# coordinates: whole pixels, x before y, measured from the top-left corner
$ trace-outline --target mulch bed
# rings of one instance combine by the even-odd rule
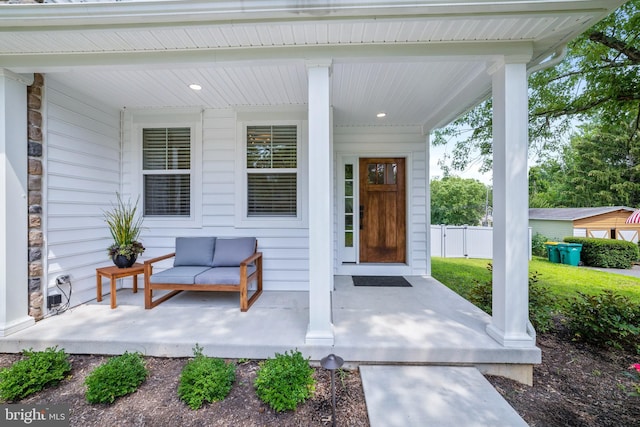
[[[277,413],[259,400],[253,388],[253,383],[259,366],[257,360],[238,363],[234,388],[224,401],[207,404],[197,410],[192,410],[177,397],[177,388],[181,371],[188,359],[183,358],[163,358],[149,357],[145,358],[149,376],[136,393],[117,399],[112,405],[102,404],[89,404],[85,398],[84,378],[96,367],[107,360],[106,356],[88,355],[71,355],[72,371],[70,377],[55,387],[46,389],[19,402],[25,404],[64,404],[70,406],[70,426],[117,426],[122,427],[135,426],[172,427],[195,426],[236,426],[240,427],[267,426],[322,426],[331,425],[331,396],[329,371],[316,367],[315,375],[317,382],[315,396],[303,404],[294,412]],[[360,376],[357,370],[345,370],[343,374],[336,374],[336,419],[340,425],[357,426],[368,426],[369,424]],[[8,366],[22,356],[13,354],[0,354],[0,367]]]
[[[218,426],[331,426],[331,397],[329,372],[317,367],[315,374],[318,381],[315,397],[301,405],[295,412],[276,413],[258,399],[252,386],[259,366],[257,360],[238,363],[236,382],[230,394],[224,401],[207,404],[195,411],[179,400],[176,392],[180,373],[187,359],[146,357],[149,376],[137,392],[119,399],[112,405],[90,405],[85,400],[84,378],[97,366],[108,359],[103,355],[70,355],[73,368],[71,376],[57,386],[42,391],[19,402],[30,404],[66,404],[70,406],[72,426]],[[640,398],[628,395],[635,382],[624,374],[632,363],[640,363],[640,355],[611,349],[604,350],[572,341],[566,333],[560,332],[556,334],[543,334],[538,337],[538,345],[543,351],[542,364],[534,367],[534,386],[530,387],[501,377],[487,376],[489,380],[530,426],[640,426]],[[368,426],[369,422],[359,372],[349,370],[343,375],[336,375],[337,426]],[[0,367],[8,366],[22,355],[0,353]]]
[[[489,380],[500,393],[516,410],[530,426],[582,426],[605,427],[640,426],[640,397],[629,396],[629,392],[634,390],[634,381],[625,375],[632,363],[640,363],[640,355],[613,349],[603,349],[572,341],[570,335],[561,330],[555,334],[545,334],[538,336],[537,345],[542,349],[542,364],[534,366],[534,386],[530,387],[504,378],[488,376]]]

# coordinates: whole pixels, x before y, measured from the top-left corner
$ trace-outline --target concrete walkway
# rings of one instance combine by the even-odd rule
[[[371,427],[451,427],[528,426],[518,413],[501,396],[476,368],[468,367],[425,366],[361,366],[360,370]]]

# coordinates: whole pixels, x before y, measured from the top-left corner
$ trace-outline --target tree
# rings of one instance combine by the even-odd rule
[[[529,207],[538,208],[565,207],[563,199],[565,190],[564,186],[566,175],[566,170],[562,162],[554,158],[550,158],[540,164],[529,169]]]
[[[536,167],[532,167],[529,172],[530,207],[558,207],[611,206],[615,205],[640,206],[640,132],[624,128],[623,124],[614,128],[601,123],[582,126],[581,132],[572,138],[569,146],[565,147],[560,158],[556,160],[549,160]]]
[[[431,180],[431,224],[437,224],[460,225],[478,225],[485,214],[488,191],[488,187],[483,184],[479,181],[474,179],[465,179],[451,175],[440,180]]]
[[[532,151],[538,154],[561,150],[569,134],[573,132],[577,121],[585,123],[594,122],[609,128],[623,128],[630,139],[636,134],[640,125],[640,0],[631,0],[568,45],[567,58],[555,67],[532,74],[529,79],[530,94],[529,113],[529,138]],[[453,169],[462,170],[479,155],[483,160],[483,167],[486,171],[491,167],[492,117],[491,100],[487,100],[443,129],[435,132],[434,145],[446,144],[451,139],[457,140],[450,161]]]

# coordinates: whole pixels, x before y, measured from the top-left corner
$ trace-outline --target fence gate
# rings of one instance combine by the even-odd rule
[[[449,258],[473,258],[492,259],[493,251],[493,227],[463,226],[431,225],[431,256],[435,256]],[[529,259],[531,259],[531,243],[532,231],[529,227],[529,240],[528,244],[529,252]]]

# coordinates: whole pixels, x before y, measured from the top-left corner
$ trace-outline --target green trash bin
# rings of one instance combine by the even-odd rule
[[[558,247],[562,264],[574,266],[578,266],[580,261],[580,255],[582,247],[582,244],[568,243],[563,244],[559,244]]]
[[[560,255],[557,247],[557,243],[553,242],[555,243],[546,243],[545,246],[547,250],[548,254],[548,260],[553,263],[560,263]]]
[[[558,263],[564,263],[564,258],[565,260],[567,250],[566,243],[558,243],[556,246],[558,253],[559,259]]]

